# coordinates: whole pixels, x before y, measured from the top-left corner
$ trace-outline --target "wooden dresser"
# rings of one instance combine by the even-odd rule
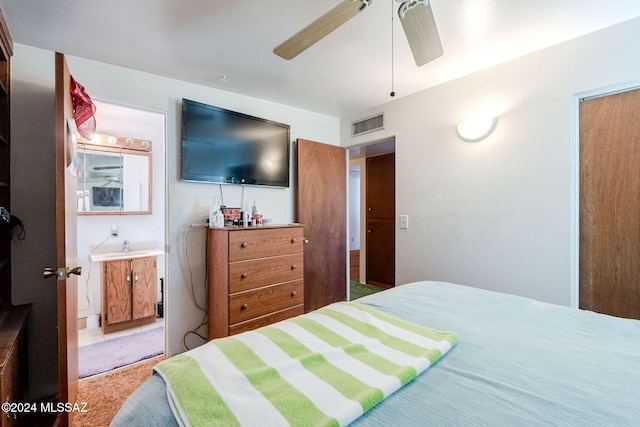
[[[223,337],[263,326],[304,313],[304,288],[303,227],[295,224],[280,226],[208,228],[207,259],[208,287],[208,339]]]

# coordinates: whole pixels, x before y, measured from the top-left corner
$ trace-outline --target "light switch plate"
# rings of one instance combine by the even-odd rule
[[[400,215],[400,229],[408,229],[409,227],[409,222],[408,215]]]

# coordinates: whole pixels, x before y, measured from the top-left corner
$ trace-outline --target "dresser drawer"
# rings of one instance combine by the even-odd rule
[[[297,280],[303,278],[303,266],[304,258],[302,253],[297,254],[280,256],[253,260],[236,262],[229,264],[229,293],[233,293],[240,292],[264,286]]]
[[[229,327],[229,335],[231,335],[252,330],[278,322],[295,316],[304,314],[304,305],[301,304],[296,306],[247,321],[235,324]]]
[[[231,325],[245,321],[297,305],[303,304],[304,300],[303,295],[303,280],[289,282],[265,287],[254,290],[229,295],[229,323]]]
[[[229,236],[229,261],[231,262],[289,254],[300,253],[303,251],[303,230],[300,226],[293,228],[284,228],[239,230],[231,232]]]

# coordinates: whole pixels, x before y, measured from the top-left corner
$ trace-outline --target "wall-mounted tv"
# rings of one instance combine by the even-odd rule
[[[181,180],[186,181],[274,186],[289,187],[290,135],[290,126],[186,99],[182,99],[182,108]]]

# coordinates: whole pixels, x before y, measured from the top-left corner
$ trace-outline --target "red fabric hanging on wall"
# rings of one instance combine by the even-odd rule
[[[79,134],[85,138],[92,139],[95,133],[96,127],[96,121],[94,115],[96,107],[83,86],[76,82],[72,76],[70,79],[70,90],[72,97],[74,112],[74,118]]]

